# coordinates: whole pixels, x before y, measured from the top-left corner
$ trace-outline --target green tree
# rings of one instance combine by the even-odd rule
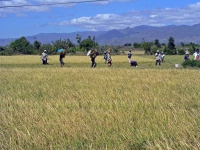
[[[13,48],[14,52],[15,53],[26,54],[30,54],[34,53],[34,48],[32,44],[31,45],[29,41],[26,41],[28,40],[24,37],[22,37],[18,39],[12,42],[11,41],[10,47]]]
[[[184,49],[182,48],[178,48],[177,51],[179,55],[184,55],[185,53]]]
[[[89,37],[88,35],[88,40],[92,40],[90,35]]]
[[[13,55],[14,53],[13,48],[9,47],[11,46],[8,46],[4,47],[0,47],[0,55]]]
[[[167,50],[166,48],[166,53],[172,55],[176,54],[176,50],[174,42],[174,38],[172,37],[170,37],[168,41]]]
[[[41,45],[41,43],[39,41],[35,40],[33,44],[35,49],[38,50],[40,49]]]
[[[86,50],[87,51],[91,49],[96,47],[97,45],[98,47],[98,43],[92,40],[90,36],[88,36],[88,38],[83,40],[82,42],[81,40],[80,47],[80,48]]]
[[[76,36],[77,43],[80,45],[81,41],[81,37],[78,33]]]
[[[149,54],[150,55],[152,53],[151,48],[153,45],[153,43],[151,42],[143,42],[141,46],[143,49],[144,47],[145,53],[145,54]]]
[[[158,47],[156,48],[161,48],[161,45],[158,39],[157,38],[154,42],[154,44]]]
[[[67,41],[65,40],[69,48],[74,48],[75,46],[76,45],[72,42],[71,41],[68,37]]]
[[[140,44],[136,42],[134,42],[133,45],[134,48],[140,48],[141,44]]]
[[[61,39],[54,42],[52,42],[53,44],[53,49],[56,53],[58,49],[62,48],[67,50],[67,52],[71,52],[69,50],[69,48],[74,47],[75,47],[75,43],[74,45],[70,40],[71,39],[66,39],[68,40],[64,39],[66,40],[61,40]]]
[[[160,44],[163,46],[166,46],[166,44],[164,43]]]
[[[132,44],[130,43],[125,43],[124,46],[132,46]]]
[[[190,44],[189,42],[189,51],[192,55],[196,50],[196,44],[191,42]]]
[[[0,52],[5,50],[5,47],[1,46],[0,47]]]
[[[47,50],[47,52],[50,56],[51,53],[51,55],[56,54],[56,52],[53,48],[53,45],[49,44],[45,44],[41,45],[41,46],[39,50],[39,54],[43,54],[41,53],[45,50]]]

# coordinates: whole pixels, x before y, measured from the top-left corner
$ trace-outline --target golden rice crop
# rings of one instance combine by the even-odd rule
[[[101,61],[102,57],[97,57],[98,66],[94,69],[90,68],[90,58],[83,56],[84,57],[67,56],[64,60],[66,63],[64,68],[59,66],[58,56],[51,56],[50,65],[42,66],[38,56],[12,56],[8,57],[0,57],[0,86],[1,84],[0,97],[1,101],[0,106],[0,148],[3,149],[153,149],[200,149],[200,117],[199,113],[200,109],[200,96],[198,78],[199,70],[191,69],[186,69],[164,68],[160,69],[150,68],[139,69],[127,67],[121,68],[117,68],[116,66],[124,66],[128,61],[127,56],[112,56],[116,65],[109,68]],[[147,57],[144,58],[137,56],[137,60],[141,62],[145,61],[154,63],[154,59]]]

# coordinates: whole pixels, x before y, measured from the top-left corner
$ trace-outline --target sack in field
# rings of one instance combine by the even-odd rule
[[[57,53],[60,54],[65,51],[65,50],[61,48],[57,50]]]

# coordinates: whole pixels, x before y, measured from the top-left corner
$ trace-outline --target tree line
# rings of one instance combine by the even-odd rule
[[[81,36],[77,34],[76,38],[78,45],[76,45],[69,39],[63,39],[65,40],[60,39],[50,43],[46,44],[41,44],[41,42],[37,40],[34,41],[32,45],[24,36],[12,42],[8,45],[4,47],[5,46],[0,46],[0,55],[15,55],[20,54],[35,55],[39,55],[44,51],[42,50],[47,50],[49,55],[52,55],[57,54],[57,50],[61,48],[66,49],[67,53],[71,53],[72,54],[78,52],[86,52],[90,50],[91,49],[97,49],[100,54],[101,54],[109,48],[112,48],[113,52],[114,53],[118,53],[119,47],[120,46],[110,46],[106,45],[102,46],[98,44],[95,40],[95,36],[93,37],[89,36],[85,39],[82,40]]]
[[[187,51],[192,54],[200,47],[199,45],[191,42],[188,44],[184,44],[186,43],[181,42],[179,46],[177,46],[175,45],[175,41],[173,37],[170,37],[167,44],[163,43],[161,44],[158,39],[156,39],[152,42],[145,42],[143,39],[141,43],[134,42],[132,46],[135,48],[141,48],[145,50],[145,54],[153,54],[158,50],[162,51],[163,52],[168,55],[178,55],[176,54],[183,55]],[[129,45],[130,47],[130,44]]]
[[[18,39],[17,39],[6,46],[0,46],[0,55],[15,55],[19,54],[36,55],[40,55],[45,49],[48,50],[48,55],[52,55],[56,54],[58,49],[62,48],[67,50],[67,53],[72,53],[74,54],[78,52],[86,52],[94,48],[101,54],[103,54],[108,48],[112,48],[112,53],[119,54],[119,51],[122,46],[111,46],[106,45],[102,46],[98,44],[99,43],[95,41],[95,36],[93,37],[89,36],[85,39],[82,39],[80,35],[78,34],[77,33],[76,38],[78,45],[74,44],[70,39],[66,39],[62,40],[62,39],[57,40],[54,42],[46,44],[41,44],[41,42],[37,40],[35,40],[32,45],[24,36]],[[187,49],[190,53],[194,53],[195,51],[199,46],[199,45],[194,43],[184,44],[182,41],[177,49],[173,37],[169,37],[168,44],[160,43],[158,39],[154,39],[156,40],[152,42],[147,42],[142,39],[141,43],[134,42],[133,44],[129,43],[125,43],[123,46],[127,46],[141,49],[145,51],[145,54],[154,54],[158,49],[166,54],[172,55],[181,54],[185,54],[185,47],[187,47]]]

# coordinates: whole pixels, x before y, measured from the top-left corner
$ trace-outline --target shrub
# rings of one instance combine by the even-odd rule
[[[182,65],[184,68],[189,67],[196,67],[200,68],[200,61],[194,60],[186,60],[188,61],[184,61],[182,64]]]
[[[177,49],[179,55],[184,55],[185,53],[186,52],[182,49]]]

